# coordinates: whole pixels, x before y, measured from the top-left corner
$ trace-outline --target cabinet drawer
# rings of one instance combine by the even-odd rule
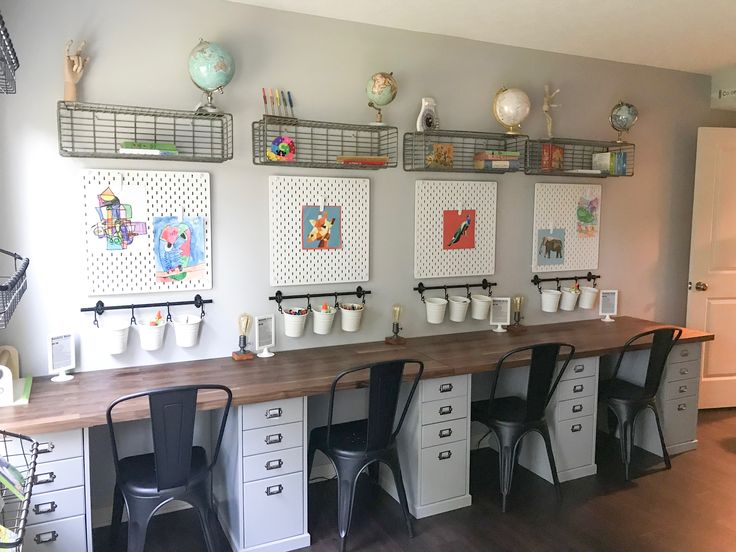
[[[562,421],[555,424],[552,438],[556,464],[558,472],[593,464],[594,458],[594,438],[593,415],[588,417]]]
[[[468,391],[467,384],[467,376],[454,376],[452,377],[431,379],[422,381],[422,388],[421,401],[426,402],[457,397],[467,395]]]
[[[669,446],[692,441],[696,439],[697,429],[698,405],[697,395],[683,398],[665,401],[661,407],[663,431],[666,444]]]
[[[666,368],[665,379],[666,382],[676,381],[699,377],[700,365],[700,360],[695,360],[693,361],[689,361],[667,364]]]
[[[264,427],[268,427],[295,422],[303,420],[303,398],[297,397],[298,398],[287,399],[254,404],[250,404],[242,406],[243,426],[244,430]]]
[[[84,485],[84,465],[82,457],[68,459],[45,463],[37,466],[33,491],[33,497],[45,493]]]
[[[459,419],[422,426],[421,448],[425,448],[457,441],[465,440],[467,436],[467,418]]]
[[[593,358],[585,358],[579,359],[573,358],[568,365],[566,370],[561,379],[561,381],[566,381],[586,377],[597,376],[598,357]]]
[[[83,439],[82,430],[72,430],[64,432],[40,434],[30,436],[39,443],[38,452],[38,464],[69,458],[83,456]],[[8,446],[8,452],[11,454],[21,454],[19,441],[13,440]],[[1,442],[0,446],[5,446]]]
[[[27,523],[29,526],[35,524],[81,515],[85,514],[85,504],[84,487],[76,487],[74,488],[33,495],[30,502],[30,506]]]
[[[421,405],[422,411],[422,425],[432,424],[438,422],[463,418],[467,418],[467,396],[446,399],[424,403]]]
[[[254,429],[243,432],[243,455],[246,456],[254,455],[302,446],[303,440],[302,422],[296,422],[272,427]]]
[[[23,545],[23,552],[87,552],[85,515],[73,517],[27,527]]]
[[[596,407],[596,397],[591,395],[586,397],[581,397],[558,402],[556,407],[555,416],[555,421],[559,421],[579,418],[592,415]]]
[[[596,390],[596,376],[591,377],[560,381],[555,394],[557,401],[562,401],[570,399],[594,395]]]
[[[668,382],[664,383],[664,399],[667,400],[697,395],[699,381],[696,377],[691,379]]]
[[[698,343],[679,344],[673,347],[667,359],[667,363],[670,364],[696,360],[700,360],[702,344],[698,342]]]
[[[243,478],[244,482],[248,482],[271,477],[281,476],[303,470],[303,447],[297,447],[280,451],[270,452],[263,454],[245,457],[243,461]]]
[[[426,505],[464,495],[466,491],[466,485],[468,461],[467,454],[467,441],[460,441],[453,443],[449,443],[423,449],[421,453],[421,468],[420,501],[422,505]]]
[[[304,533],[304,510],[303,489],[304,485],[302,471],[294,474],[247,483],[244,486],[245,546],[250,547],[298,535]]]

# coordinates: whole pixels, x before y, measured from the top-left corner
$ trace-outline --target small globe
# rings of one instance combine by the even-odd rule
[[[366,85],[366,93],[370,102],[371,107],[381,108],[386,106],[394,100],[397,94],[398,88],[396,81],[391,73],[380,72],[373,75],[368,81]]]
[[[190,54],[188,63],[189,73],[194,84],[205,92],[211,93],[226,86],[232,80],[235,70],[233,58],[222,46],[216,43],[200,40],[199,44],[194,48]]]
[[[638,109],[633,105],[629,103],[621,101],[613,107],[609,119],[611,126],[620,133],[626,132],[638,121]]]
[[[493,114],[497,121],[507,128],[508,133],[513,134],[530,112],[531,104],[529,97],[524,91],[516,88],[503,88],[499,90],[494,98],[492,110]]]

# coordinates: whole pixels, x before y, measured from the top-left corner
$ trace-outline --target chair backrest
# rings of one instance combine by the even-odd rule
[[[639,341],[649,336],[652,336],[652,340],[644,386],[644,398],[653,398],[656,394],[660,385],[665,366],[669,353],[682,335],[682,329],[675,327],[665,327],[657,329],[643,332],[634,336],[627,341],[622,350],[618,358],[613,377],[616,379],[625,354]]]
[[[331,387],[327,426],[327,446],[330,447],[330,438],[336,389],[340,381],[346,376],[362,371],[369,371],[369,379],[368,420],[366,442],[366,452],[385,449],[393,442],[401,427],[424,369],[423,363],[417,360],[401,359],[356,367],[344,371],[336,376]],[[406,364],[417,364],[419,368],[415,376],[398,421],[394,426],[404,371]]]
[[[505,366],[512,357],[525,357],[527,352],[531,352],[531,358],[526,386],[526,412],[523,421],[537,421],[544,417],[546,408],[559,382],[575,352],[575,347],[569,344],[561,343],[542,343],[511,350],[503,355],[497,362],[495,376],[492,381],[489,405],[490,409],[495,396],[498,384]],[[566,358],[555,379],[554,375],[558,360],[562,353]]]
[[[222,392],[227,398],[222,417],[218,438],[209,469],[216,463],[219,452],[227,418],[232,402],[232,391],[223,385],[206,385],[184,386],[159,389],[132,394],[118,398],[107,408],[107,422],[110,434],[116,473],[119,473],[119,458],[113,420],[113,409],[122,403],[144,397],[148,397],[153,440],[157,484],[159,491],[186,486],[189,478],[190,472],[197,399],[200,390],[213,390]]]

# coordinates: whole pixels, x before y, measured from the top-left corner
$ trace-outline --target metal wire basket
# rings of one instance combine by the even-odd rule
[[[0,431],[0,455],[19,471],[23,478],[22,489],[18,489],[18,494],[22,496],[22,500],[6,486],[0,484],[4,506],[0,515],[0,523],[6,529],[5,538],[0,538],[0,549],[21,552],[29,511],[32,492],[35,480],[38,450],[38,443],[28,437],[5,431]]]
[[[3,20],[2,15],[0,15],[0,93],[5,94],[13,94],[16,90],[15,73],[19,67],[19,62],[9,35]]]
[[[26,272],[29,264],[29,259],[23,257],[19,254],[0,249],[0,260],[7,256],[13,258],[14,264],[14,273],[9,276],[4,276],[0,275],[0,329],[5,329],[11,317],[27,288]],[[3,270],[1,263],[0,270]]]

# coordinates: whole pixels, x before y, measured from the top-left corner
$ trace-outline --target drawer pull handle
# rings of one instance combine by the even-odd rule
[[[51,532],[40,533],[36,534],[33,539],[36,544],[42,544],[54,542],[58,540],[59,534],[55,531],[49,531]]]
[[[584,390],[584,386],[583,384],[573,385],[573,393],[579,393],[583,391]]]
[[[580,424],[575,424],[571,426],[571,430],[573,433],[578,432],[582,430],[582,425]]]
[[[272,408],[267,410],[265,415],[266,419],[272,419],[279,418],[282,416],[283,412],[282,408]]]
[[[452,383],[447,383],[440,385],[439,390],[440,393],[444,393],[451,392],[454,388]]]
[[[447,415],[452,413],[454,408],[450,405],[446,405],[448,406],[444,406],[440,407],[439,411],[439,415]]]
[[[439,432],[439,438],[446,438],[451,436],[452,434],[452,429],[450,428],[444,428],[446,429],[441,429]]]
[[[276,444],[281,443],[283,439],[283,435],[280,433],[276,434],[267,435],[264,442],[268,445]]]
[[[54,472],[44,473],[36,474],[34,478],[34,484],[37,485],[49,484],[54,482],[57,477]]]
[[[680,403],[682,404],[678,404],[677,409],[679,411],[683,411],[687,409],[687,404],[685,403]]]
[[[48,442],[44,443],[39,443],[38,446],[37,450],[38,454],[43,454],[52,452],[54,450],[55,446],[53,442]]]
[[[573,413],[578,413],[582,411],[583,409],[583,405],[581,404],[575,404],[577,405],[573,405],[572,410]]]
[[[679,386],[679,392],[682,393],[687,392],[688,388],[688,386],[686,385],[683,385]]]
[[[266,487],[266,488],[265,492],[267,496],[271,496],[276,495],[282,493],[283,489],[283,485],[280,484],[276,485]]]
[[[579,365],[575,365],[573,370],[574,370],[575,373],[580,373],[584,371],[585,367],[583,364],[577,364]]]
[[[50,502],[37,504],[33,508],[33,510],[36,515],[52,513],[57,510],[57,504],[53,501]]]
[[[686,375],[689,373],[689,369],[685,367],[681,367],[683,368],[680,368],[679,373],[682,375]]]
[[[682,349],[680,352],[680,356],[682,357],[686,357],[689,356],[689,351],[686,349]]]
[[[438,454],[438,460],[442,461],[451,458],[452,454],[452,451],[448,450],[447,451],[443,451]]]
[[[283,463],[282,459],[278,459],[276,460],[271,460],[266,462],[265,467],[266,470],[271,470],[278,469],[282,468],[284,463]]]

